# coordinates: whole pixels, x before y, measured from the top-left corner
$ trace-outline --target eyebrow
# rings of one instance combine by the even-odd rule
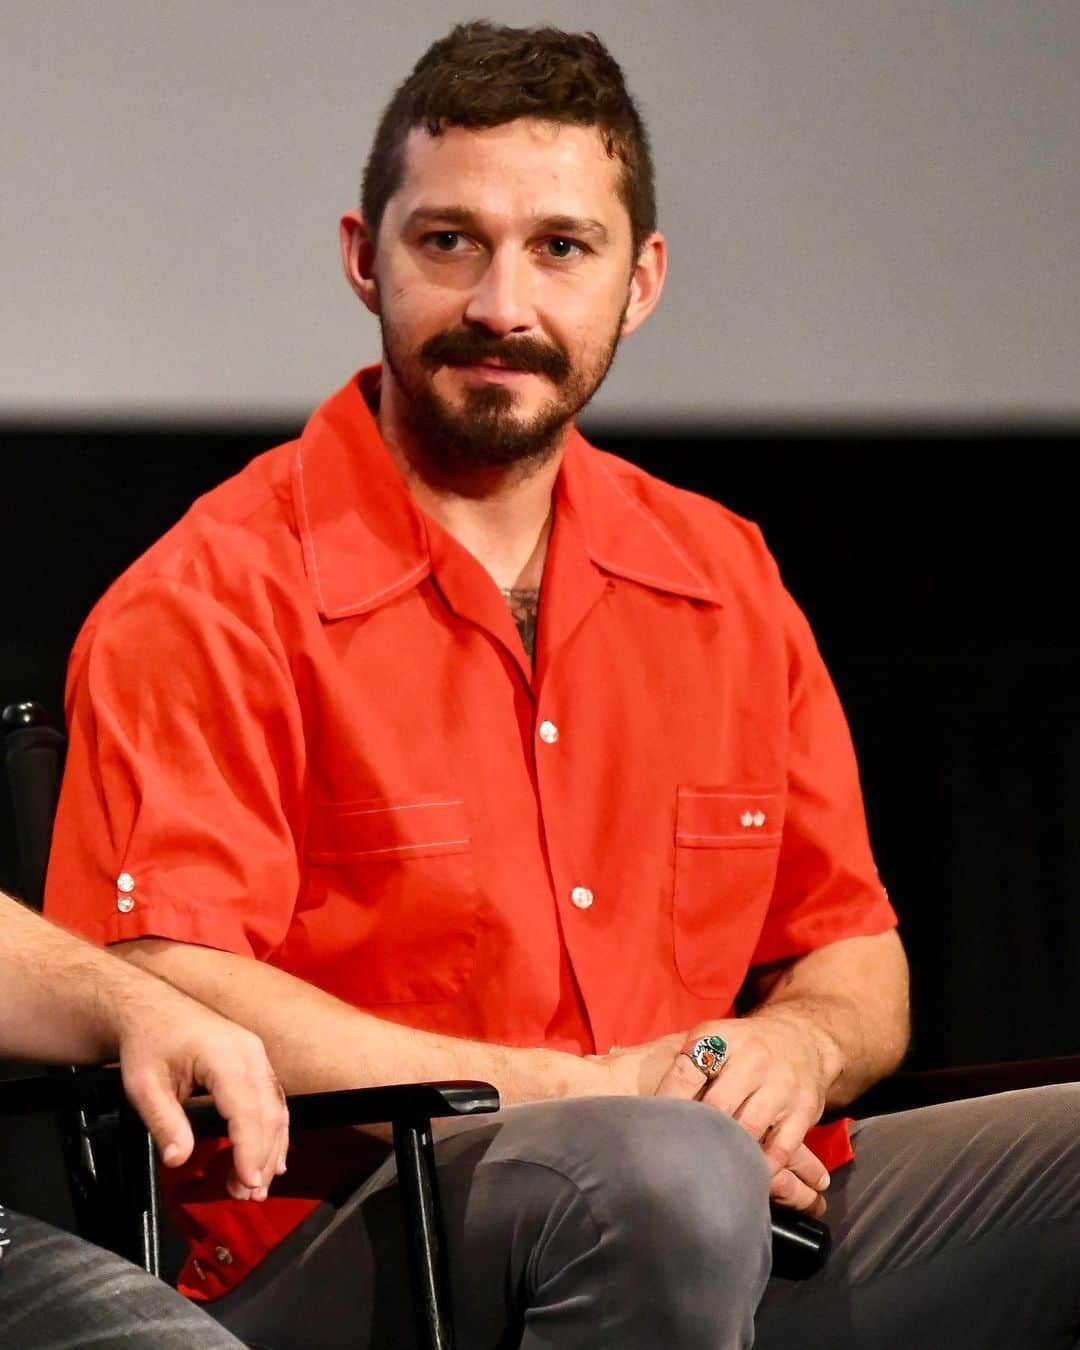
[[[609,232],[603,224],[595,219],[565,215],[552,215],[535,219],[532,223],[532,230],[537,233],[567,234],[592,238],[603,245],[609,241]],[[479,229],[479,219],[475,212],[458,205],[415,208],[405,220],[405,231],[424,225],[445,224]]]

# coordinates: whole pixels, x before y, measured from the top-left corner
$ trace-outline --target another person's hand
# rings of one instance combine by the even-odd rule
[[[284,1172],[288,1141],[288,1116],[284,1095],[258,1037],[148,974],[130,991],[118,1013],[119,1058],[126,1093],[153,1136],[165,1166],[178,1166],[190,1156],[194,1143],[190,1124],[180,1104],[200,1088],[210,1093],[219,1112],[227,1119],[234,1156],[227,1189],[237,1199],[263,1200],[274,1177]]]

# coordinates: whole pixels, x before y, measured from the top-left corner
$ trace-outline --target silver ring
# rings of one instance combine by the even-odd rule
[[[707,1081],[716,1078],[728,1056],[728,1044],[723,1037],[713,1034],[698,1039],[686,1047],[682,1051],[703,1074]]]

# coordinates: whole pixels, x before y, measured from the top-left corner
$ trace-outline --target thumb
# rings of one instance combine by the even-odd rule
[[[147,1069],[124,1080],[128,1097],[150,1132],[164,1164],[171,1167],[181,1165],[190,1155],[194,1146],[194,1139],[190,1124],[176,1096],[172,1083],[166,1073]]]

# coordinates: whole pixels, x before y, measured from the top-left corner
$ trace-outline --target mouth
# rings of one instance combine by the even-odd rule
[[[476,362],[466,363],[452,363],[450,368],[466,376],[501,383],[514,383],[534,376],[535,372],[505,365],[495,358],[487,358]]]

